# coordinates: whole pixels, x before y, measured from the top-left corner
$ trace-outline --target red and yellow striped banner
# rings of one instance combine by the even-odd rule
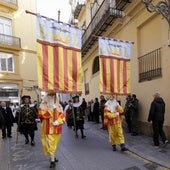
[[[80,50],[77,50],[70,48],[65,47],[61,45],[57,45],[44,43],[40,41],[37,41],[37,49],[38,65],[37,63],[38,71],[38,85],[41,90],[47,91],[51,91],[67,93],[81,93],[82,89],[82,75],[81,58],[81,54]]]
[[[115,94],[122,95],[129,94],[130,92],[130,59],[119,59],[112,57],[108,57],[100,56],[100,92],[104,94]]]

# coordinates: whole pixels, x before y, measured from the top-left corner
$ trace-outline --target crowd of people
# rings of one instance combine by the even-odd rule
[[[84,133],[84,126],[85,120],[94,122],[95,123],[101,123],[101,129],[107,130],[109,135],[109,141],[112,147],[113,152],[117,150],[117,145],[119,145],[122,152],[129,150],[125,145],[125,141],[122,124],[124,115],[127,126],[128,132],[133,136],[139,135],[139,101],[135,94],[128,95],[126,99],[125,107],[123,108],[113,95],[108,95],[106,99],[102,94],[100,97],[100,102],[98,98],[87,102],[84,97],[81,102],[78,95],[76,95],[63,105],[56,99],[54,101],[54,94],[48,93],[43,99],[38,107],[36,102],[31,103],[31,97],[24,95],[22,98],[22,102],[20,106],[14,104],[7,106],[6,102],[1,101],[0,106],[0,127],[2,130],[2,138],[5,139],[6,137],[11,138],[12,136],[12,129],[13,123],[17,123],[18,126],[17,131],[24,135],[25,139],[25,144],[31,144],[31,146],[35,146],[34,136],[37,129],[37,122],[40,121],[41,123],[41,128],[40,133],[42,146],[44,154],[50,156],[50,168],[55,167],[55,164],[58,160],[54,157],[57,150],[59,141],[60,141],[62,132],[62,125],[66,122],[68,128],[73,129],[75,133],[75,137],[78,138],[79,136],[79,130],[82,139],[86,139],[86,135]],[[163,130],[164,117],[165,111],[165,103],[159,93],[154,93],[154,98],[151,104],[148,116],[148,122],[152,121],[153,133],[153,142],[156,147],[160,146],[159,135],[165,145],[169,143]]]

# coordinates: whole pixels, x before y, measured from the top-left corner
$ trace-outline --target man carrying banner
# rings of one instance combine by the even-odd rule
[[[104,123],[108,130],[109,134],[109,140],[112,146],[113,151],[116,151],[116,145],[120,145],[122,153],[123,152],[128,150],[125,146],[125,142],[123,132],[122,125],[122,121],[121,114],[123,113],[123,109],[119,104],[114,97],[115,96],[110,96],[108,101],[105,103],[104,116]]]
[[[54,100],[54,94],[49,94],[43,98],[39,108],[38,115],[41,121],[41,139],[43,151],[45,155],[49,155],[50,157],[50,168],[54,168],[55,166],[55,162],[57,162],[59,161],[55,159],[55,153],[58,147],[58,144],[61,138],[62,130],[62,125],[64,124],[65,120],[65,118],[62,107],[59,103],[58,100],[55,103]]]
[[[77,138],[78,136],[77,132],[80,128],[81,134],[81,138],[83,139],[87,137],[84,135],[84,130],[83,132],[84,126],[84,119],[83,115],[84,117],[83,112],[81,106],[81,102],[79,102],[79,96],[74,96],[73,99],[73,110],[72,108],[73,112],[74,124],[76,136]]]

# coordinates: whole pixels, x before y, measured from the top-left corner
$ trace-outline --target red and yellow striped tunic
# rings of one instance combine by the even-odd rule
[[[56,109],[53,110],[53,111],[49,109],[50,110],[45,111],[39,108],[38,115],[41,120],[41,129],[46,135],[51,134],[61,134],[62,132],[62,125],[65,121],[65,117],[63,112],[60,112]],[[54,126],[53,123],[54,121],[58,121],[59,125],[58,126]]]
[[[107,110],[107,106],[104,110],[104,125],[106,128],[109,124],[111,126],[122,122],[123,108],[120,106],[119,105],[117,111],[119,112],[119,116],[116,115],[116,113],[112,113],[108,108]]]

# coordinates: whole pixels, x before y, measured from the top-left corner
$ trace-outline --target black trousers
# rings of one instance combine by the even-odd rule
[[[11,136],[11,134],[12,126],[10,125],[5,125],[3,129],[2,130],[2,137]],[[7,132],[6,133],[6,131],[7,131]]]
[[[29,140],[29,135],[31,139],[31,141],[34,141],[35,131],[34,133],[35,129],[35,125],[33,124],[23,124],[22,126],[22,130],[26,140]]]
[[[166,137],[164,132],[163,129],[163,125],[164,121],[154,121],[152,122],[153,130],[153,141],[155,146],[159,146],[159,136],[160,136],[163,142],[163,144],[166,140]]]
[[[132,127],[131,116],[130,115],[126,115],[125,113],[125,118],[127,125],[129,134],[130,133],[132,132]]]

